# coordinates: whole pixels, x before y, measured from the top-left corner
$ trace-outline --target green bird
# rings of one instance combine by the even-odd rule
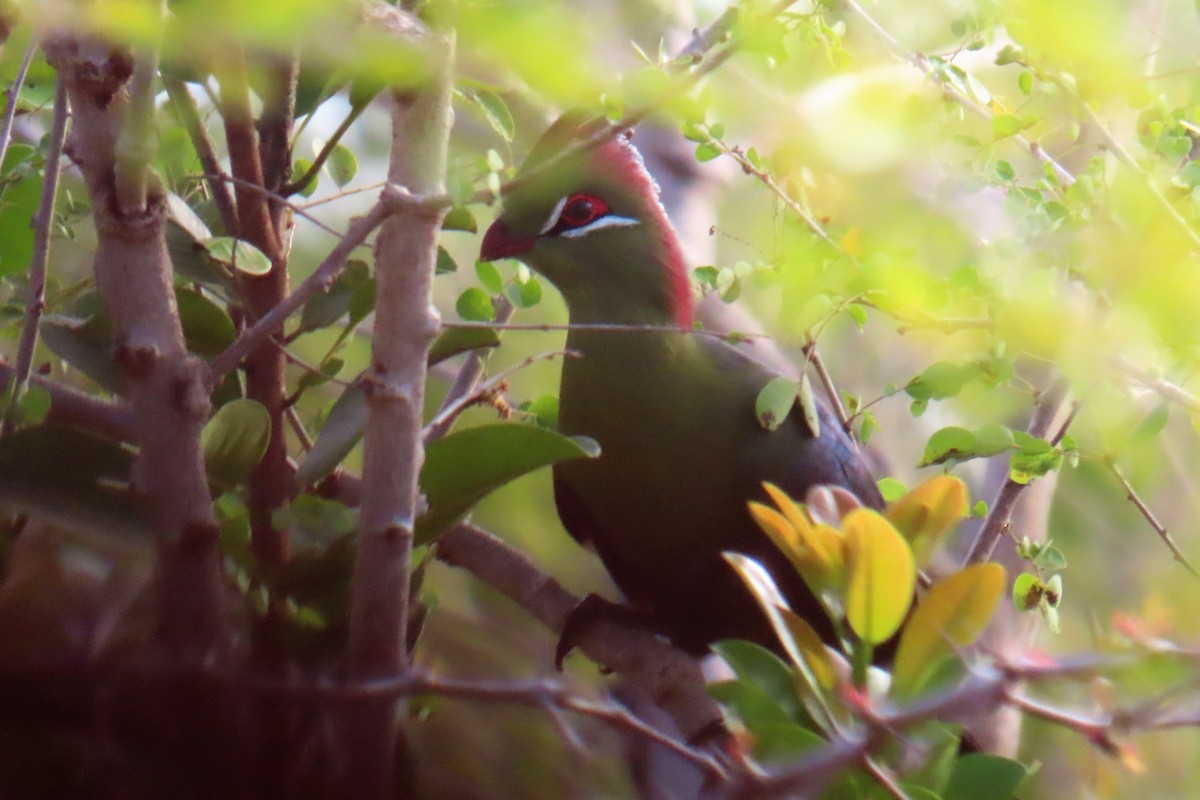
[[[565,528],[580,542],[592,545],[630,604],[659,632],[690,653],[701,654],[715,641],[730,638],[746,639],[780,650],[767,620],[722,553],[731,550],[756,558],[772,575],[790,605],[828,641],[836,639],[833,628],[801,577],[750,518],[748,500],[767,501],[761,484],[768,480],[799,499],[815,485],[843,486],[872,508],[884,503],[857,448],[828,409],[819,405],[819,436],[814,436],[798,403],[780,427],[769,432],[758,421],[755,410],[757,394],[777,374],[730,345],[708,336],[678,331],[693,328],[693,294],[679,244],[658,197],[658,189],[625,135],[538,168],[573,142],[593,135],[599,123],[568,114],[553,125],[535,146],[503,201],[503,212],[484,235],[480,256],[484,261],[515,257],[550,280],[564,296],[571,317],[566,346],[580,355],[564,362],[561,379],[559,425],[563,434],[592,436],[601,446],[600,458],[555,465],[553,474],[556,505]],[[675,330],[602,330],[596,324]]]

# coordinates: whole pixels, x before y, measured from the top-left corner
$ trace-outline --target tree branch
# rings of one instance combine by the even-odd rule
[[[1168,548],[1175,559],[1194,576],[1200,577],[1198,572],[1183,554],[1165,526],[1158,519],[1154,513],[1139,495],[1117,465],[1114,459],[1110,456],[1104,459],[1105,464],[1124,489],[1127,498],[1142,515]]]
[[[721,711],[706,690],[704,677],[698,663],[686,654],[646,630],[622,626],[618,621],[603,619],[580,632],[577,647],[591,660],[625,676],[642,688],[658,706],[671,715],[686,740],[692,740],[722,720]],[[580,600],[542,572],[526,556],[480,528],[464,523],[442,534],[437,543],[436,556],[443,562],[468,571],[521,606],[552,631],[560,633]]]
[[[433,211],[406,205],[383,222],[375,243],[376,300],[371,365],[362,381],[369,411],[364,431],[363,475],[358,537],[351,584],[347,658],[350,673],[359,678],[401,673],[406,669],[411,550],[419,496],[418,478],[424,454],[421,437],[428,351],[439,329],[439,319],[432,303],[432,289],[444,208]],[[444,191],[451,110],[454,35],[418,28],[411,38],[425,50],[431,76],[426,84],[393,94],[392,133],[388,182],[421,196]],[[363,797],[379,797],[391,792],[397,727],[395,703],[375,703],[349,718],[353,762],[348,773],[356,791]]]
[[[965,566],[989,560],[996,545],[1009,526],[1015,507],[1026,485],[1007,478],[998,493],[982,526],[964,562]],[[1027,431],[1033,437],[1046,439],[1051,427],[1065,404],[1069,402],[1069,382],[1061,376],[1044,392],[1034,412]]]
[[[345,134],[366,108],[369,103],[363,102],[351,107],[350,111],[343,120],[304,174],[295,180],[286,182],[280,189],[280,194],[286,197],[304,189],[319,173]]]
[[[188,133],[204,173],[204,178],[211,196],[220,216],[227,235],[235,236],[239,228],[237,214],[232,193],[227,185],[220,179],[225,178],[211,141],[203,125],[197,105],[185,83],[167,75],[163,75],[163,81],[169,97]]]
[[[53,119],[39,206],[33,221],[34,243],[24,321],[16,358],[14,380],[10,396],[11,402],[1,426],[5,433],[11,429],[16,409],[15,404],[20,400],[30,376],[44,302],[47,268],[58,186],[69,111],[67,88],[63,79],[56,80]]]
[[[111,320],[116,344],[115,360],[128,381],[138,451],[131,478],[134,488],[146,498],[151,523],[159,538],[159,557],[156,574],[160,638],[169,649],[190,659],[207,659],[224,641],[217,528],[211,505],[199,436],[210,409],[206,366],[186,351],[172,287],[172,267],[164,239],[166,200],[156,178],[125,177],[148,188],[144,208],[127,208],[116,202],[115,172],[117,141],[130,108],[145,108],[145,99],[129,97],[127,82],[134,69],[128,54],[106,41],[57,35],[48,36],[44,45],[48,58],[69,91],[75,122],[66,147],[81,170],[89,190],[97,234],[95,283]],[[152,92],[151,83],[138,83],[138,91]]]

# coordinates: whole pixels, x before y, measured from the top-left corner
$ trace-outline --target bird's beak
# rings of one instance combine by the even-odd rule
[[[494,222],[486,232],[481,246],[480,257],[481,261],[492,261],[502,258],[511,257],[529,250],[534,246],[534,238],[525,238],[513,235],[508,229],[502,216]]]

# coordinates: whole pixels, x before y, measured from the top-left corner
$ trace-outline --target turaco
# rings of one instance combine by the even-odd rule
[[[819,438],[812,434],[798,405],[780,427],[768,433],[755,418],[755,398],[775,373],[719,340],[690,333],[600,330],[583,327],[568,332],[567,346],[581,355],[564,362],[561,380],[559,422],[562,433],[592,436],[602,446],[599,458],[554,466],[555,503],[565,528],[579,541],[592,544],[619,588],[656,630],[690,653],[702,653],[715,641],[728,638],[748,639],[779,650],[766,619],[721,553],[734,550],[756,558],[771,572],[790,604],[830,642],[835,634],[810,591],[748,515],[747,500],[766,501],[761,483],[768,480],[798,499],[813,485],[836,485],[850,490],[867,506],[880,507],[883,500],[856,447],[827,408],[820,408]],[[564,296],[572,325],[610,323],[659,328],[692,328],[692,291],[677,239],[658,197],[658,189],[625,135],[534,170],[574,141],[594,135],[599,123],[568,113],[541,137],[503,200],[503,213],[485,233],[480,259],[518,258],[550,280]]]

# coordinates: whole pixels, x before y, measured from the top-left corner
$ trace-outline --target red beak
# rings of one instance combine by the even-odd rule
[[[481,246],[480,257],[481,261],[493,261],[501,258],[510,257],[530,250],[534,245],[534,238],[523,238],[510,233],[502,218],[498,218],[489,228],[486,232]]]

